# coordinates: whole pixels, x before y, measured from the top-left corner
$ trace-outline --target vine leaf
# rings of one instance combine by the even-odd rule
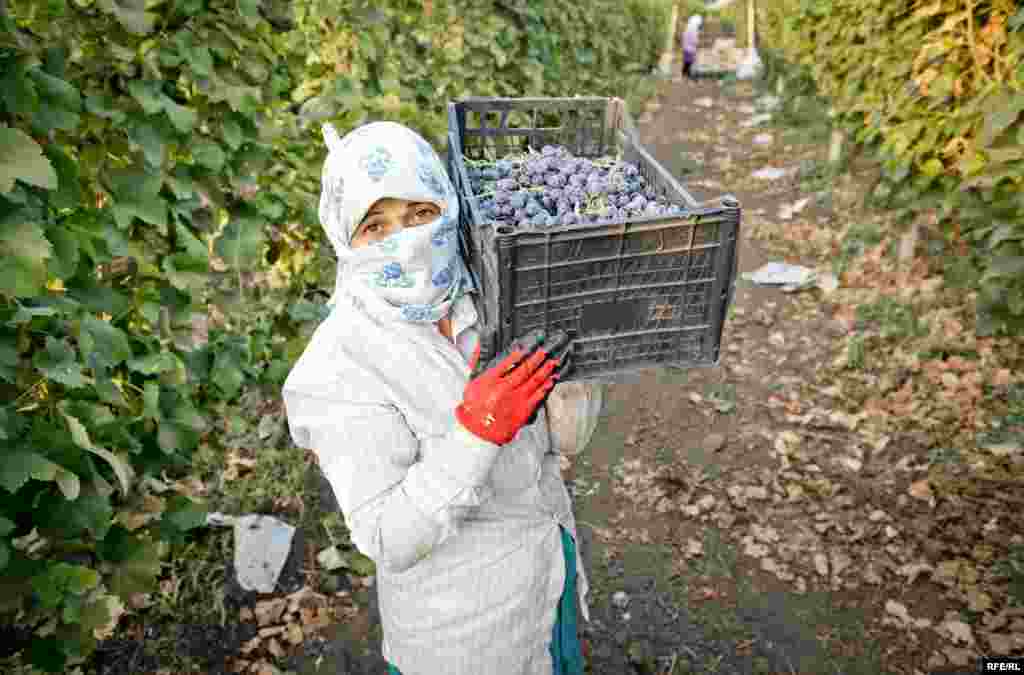
[[[51,336],[47,336],[45,350],[36,352],[33,358],[33,365],[42,375],[71,389],[83,387],[87,382],[80,363],[76,359],[74,350],[63,340],[59,340]]]
[[[115,474],[125,495],[129,493],[134,475],[133,469],[129,463],[114,453],[104,448],[94,445],[85,427],[80,420],[67,412],[67,401],[61,401],[58,407],[67,424],[73,440],[78,446],[100,457],[109,463]]]
[[[23,222],[0,222],[0,260],[4,261],[0,269],[0,293],[16,296],[29,296],[39,291],[47,281],[47,261],[52,257],[52,247],[38,224]]]
[[[22,131],[5,125],[0,127],[0,180],[0,193],[6,194],[12,190],[16,179],[28,184],[50,190],[56,189],[58,185],[57,173],[51,163],[43,154],[42,149],[32,138]]]
[[[26,451],[18,451],[5,454],[0,460],[0,485],[12,493],[16,492],[31,479],[47,482],[54,482],[58,474],[64,468],[37,453]]]

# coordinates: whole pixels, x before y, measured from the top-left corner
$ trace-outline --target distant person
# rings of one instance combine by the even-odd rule
[[[695,63],[703,19],[701,15],[694,15],[689,18],[682,40],[683,50],[683,67],[682,72],[684,76],[694,80],[692,68]]]

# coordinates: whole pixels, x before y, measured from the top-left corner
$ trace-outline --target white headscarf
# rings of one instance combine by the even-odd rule
[[[319,219],[338,257],[335,292],[329,302],[333,306],[344,293],[353,297],[374,314],[386,318],[415,322],[437,322],[448,314],[452,304],[459,296],[472,288],[471,278],[459,254],[458,239],[459,204],[455,190],[437,154],[427,141],[408,127],[392,122],[375,122],[358,127],[341,139],[331,124],[323,124],[323,135],[329,151],[323,167]],[[383,198],[436,203],[442,213],[431,223],[404,230],[381,241],[354,250],[349,242],[372,205]]]

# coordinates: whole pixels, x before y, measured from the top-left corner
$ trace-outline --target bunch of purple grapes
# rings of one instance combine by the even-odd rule
[[[539,153],[533,151],[521,159],[501,159],[489,166],[478,162],[468,168],[471,190],[477,195],[483,218],[495,225],[510,225],[522,228],[542,229],[558,225],[589,224],[604,224],[642,217],[679,215],[683,209],[660,197],[646,181],[635,164],[608,158],[590,159],[574,157],[565,147],[545,145]]]

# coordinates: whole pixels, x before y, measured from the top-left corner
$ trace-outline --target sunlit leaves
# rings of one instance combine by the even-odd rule
[[[0,220],[0,259],[3,263],[0,267],[0,293],[15,296],[33,296],[46,284],[47,261],[52,255],[52,247],[39,225],[16,220],[17,213],[5,220]]]
[[[43,154],[42,150],[34,140],[22,131],[3,125],[0,129],[0,193],[5,193],[11,190],[16,179],[21,180],[28,184],[48,189],[55,189],[58,184],[56,171]]]

